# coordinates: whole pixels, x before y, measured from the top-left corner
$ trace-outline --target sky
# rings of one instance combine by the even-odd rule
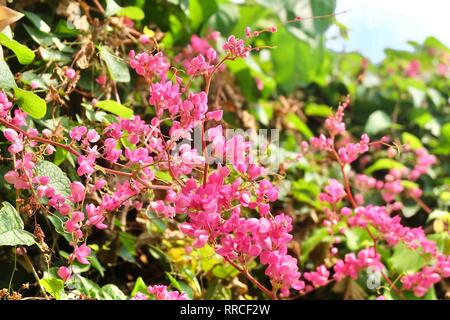
[[[432,35],[450,47],[450,0],[337,0],[337,12],[351,10],[337,17],[338,21],[349,28],[349,40],[331,40],[327,43],[329,48],[339,51],[359,51],[376,63],[382,60],[384,56],[383,49],[388,48],[407,50],[411,48],[406,42],[410,40],[421,42],[428,36]],[[336,26],[328,29],[327,36],[331,37],[338,34]]]

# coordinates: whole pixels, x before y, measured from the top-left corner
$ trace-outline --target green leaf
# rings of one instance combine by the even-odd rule
[[[16,41],[7,37],[4,33],[0,33],[0,44],[8,48],[12,51],[13,51],[17,58],[19,62],[20,63],[24,65],[29,64],[33,61],[35,56],[34,52],[24,45],[23,45]]]
[[[111,78],[117,82],[130,82],[130,75],[128,67],[126,63],[121,59],[112,53],[109,48],[103,46],[99,46],[98,49],[100,54],[100,58],[106,63]]]
[[[317,245],[319,245],[323,240],[329,236],[328,232],[326,228],[320,228],[314,230],[311,236],[307,238],[303,241],[301,245],[302,251],[300,262],[303,264],[307,261],[309,255]]]
[[[212,14],[216,12],[218,8],[215,0],[189,0],[189,14],[192,30],[196,30],[201,27],[202,23],[204,23]]]
[[[145,18],[145,14],[141,8],[133,6],[129,6],[121,9],[115,14],[118,16],[124,16],[129,18],[130,19],[138,21],[142,20]]]
[[[312,16],[316,17],[318,16],[329,15],[334,13],[336,6],[336,0],[310,0],[310,3],[312,11]],[[330,17],[318,19],[314,19],[314,31],[318,34],[323,34],[333,22],[334,17]]]
[[[169,278],[169,280],[173,287],[177,289],[178,291],[183,292],[183,288],[180,285],[180,284],[177,279],[172,276],[169,272],[165,272],[167,277]]]
[[[11,89],[17,87],[14,76],[11,71],[8,65],[4,60],[0,60],[0,88],[3,89],[7,89],[5,90]]]
[[[419,185],[415,182],[407,180],[401,180],[401,182],[402,186],[408,189],[414,189],[419,188]]]
[[[217,264],[212,270],[213,275],[218,278],[223,279],[230,279],[234,277],[239,274],[239,271],[231,265],[221,263],[223,264]]]
[[[99,272],[101,277],[105,276],[104,275],[105,269],[101,264],[96,255],[92,250],[91,253],[87,258],[87,259],[94,268]]]
[[[413,150],[420,149],[418,148],[423,148],[423,144],[421,142],[419,138],[412,134],[407,132],[403,132],[402,135],[402,141],[404,144],[408,144],[411,148]]]
[[[193,300],[194,298],[194,292],[192,288],[186,283],[184,281],[180,281],[178,282],[181,289],[179,291],[186,294],[189,300]]]
[[[30,71],[26,71],[20,74],[20,81],[26,84],[30,85],[34,82],[37,86],[37,88],[44,89],[48,89],[50,85],[51,86],[55,86],[58,84],[57,83],[56,79],[51,79],[52,75],[49,73],[35,74],[34,72]]]
[[[213,280],[209,282],[209,285],[207,290],[205,294],[205,299],[208,300],[230,300],[231,298],[231,292],[230,288],[223,286],[220,279],[213,279]]]
[[[377,110],[370,115],[366,123],[364,131],[365,130],[369,135],[376,134],[377,134],[388,128],[392,125],[392,122],[389,116],[384,111],[378,110]]]
[[[369,234],[367,230],[362,228],[354,228],[350,229],[346,229],[345,232],[346,242],[347,246],[350,250],[355,251],[373,244],[373,241]]]
[[[106,0],[106,4],[105,15],[108,17],[115,15],[118,12],[123,8],[119,5],[113,0]]]
[[[41,47],[39,51],[44,61],[50,61],[55,62],[68,63],[71,61],[71,57],[68,55],[64,53],[57,50],[44,48]]]
[[[437,147],[434,151],[439,153],[440,154],[450,154],[450,123],[446,123],[442,126],[441,131],[441,133],[439,139],[439,143]]]
[[[189,281],[188,281],[189,283],[195,290],[200,296],[202,292],[201,286],[196,276],[189,268],[185,267],[182,271],[187,277]],[[192,289],[190,286],[189,289]],[[193,298],[194,297],[190,298],[193,299]]]
[[[427,90],[427,94],[430,99],[437,108],[438,108],[445,104],[445,100],[441,94],[440,93],[440,92],[433,88],[428,88]]]
[[[15,208],[9,203],[5,201],[2,203],[2,207],[0,210],[0,246],[8,246],[25,245],[29,246],[35,244],[34,236],[30,233],[24,230],[24,225],[22,220],[20,216],[17,212]]]
[[[387,300],[417,300],[437,300],[437,296],[433,285],[424,296],[420,297],[415,296],[415,294],[411,291],[407,291],[405,290],[401,292],[404,294],[400,297],[394,290],[386,291],[385,292],[385,296]]]
[[[391,159],[385,158],[381,158],[383,159],[379,159],[373,164],[366,169],[365,168],[364,173],[368,175],[374,172],[379,170],[400,169],[404,167],[405,166],[401,163],[397,161]]]
[[[142,293],[147,294],[147,286],[144,281],[142,277],[138,277],[136,281],[132,291],[130,295],[132,297],[134,297],[137,293],[141,292]]]
[[[76,273],[73,277],[73,282],[72,282],[74,285],[81,293],[93,298],[98,299],[100,300],[104,298],[103,293],[102,295],[102,290],[99,285],[98,285],[94,282]]]
[[[450,236],[448,232],[444,231],[444,232],[437,233],[429,235],[428,238],[436,243],[437,247],[440,253],[441,252],[446,255],[450,255]]]
[[[112,284],[106,284],[108,285],[104,285],[101,289],[101,296],[102,296],[100,300],[126,300],[127,298],[126,296],[116,285]]]
[[[24,15],[34,24],[36,28],[42,32],[47,33],[49,33],[51,30],[50,26],[39,16],[36,14],[32,12],[27,11],[23,11]]]
[[[44,47],[50,46],[53,45],[53,37],[51,34],[43,32],[33,27],[26,24],[23,24],[23,26],[32,39],[38,44]]]
[[[61,194],[62,196],[67,197],[71,194],[70,187],[70,181],[66,174],[59,167],[54,164],[50,162],[45,160],[41,160],[36,163],[34,170],[34,172],[37,177],[44,176],[48,176],[50,179],[49,186],[53,187],[57,194]]]
[[[60,300],[65,295],[64,290],[64,281],[47,272],[45,272],[44,277],[39,281],[42,286],[45,290],[46,291],[57,300]]]
[[[325,47],[323,42],[316,45],[312,45],[306,41],[301,40],[288,31],[284,28],[280,27],[277,33],[273,34],[271,43],[276,46],[274,49],[270,50],[274,69],[275,79],[278,85],[284,90],[289,92],[300,86],[307,86],[315,83],[325,86],[331,72],[331,53]]]
[[[14,92],[18,104],[21,109],[27,113],[32,117],[36,119],[42,119],[46,114],[47,110],[47,106],[45,100],[41,98],[33,92],[25,90],[15,87]]]
[[[423,90],[412,86],[408,86],[408,91],[411,96],[413,100],[414,107],[419,108],[421,107],[426,98],[426,92]]]
[[[402,213],[404,217],[409,218],[413,216],[419,212],[420,208],[420,206],[415,204],[411,205],[412,204],[405,204],[402,208]]]
[[[440,210],[436,209],[431,212],[427,219],[427,222],[429,222],[433,220],[439,218],[437,219],[445,220],[450,223],[450,212],[448,211]]]
[[[293,113],[289,113],[285,118],[286,121],[291,124],[304,135],[306,139],[309,139],[314,136],[313,135],[312,131],[309,128],[298,116]]]
[[[332,113],[332,111],[330,107],[326,105],[322,104],[308,103],[305,108],[305,114],[309,116],[314,116],[327,117],[331,115]]]
[[[66,231],[66,229],[64,225],[66,218],[60,214],[59,213],[55,213],[52,215],[48,215],[47,217],[50,221],[54,227],[56,232],[60,234],[65,238],[67,242],[69,242],[73,241],[73,235]]]
[[[413,272],[417,271],[422,268],[425,264],[425,260],[420,253],[414,250],[410,249],[405,245],[403,243],[399,243],[395,248],[392,256],[390,260],[394,269],[400,272]]]
[[[101,101],[98,101],[96,105],[99,108],[114,114],[123,118],[128,119],[132,117],[133,115],[133,110],[127,107],[126,107],[119,103],[113,100],[105,100]]]

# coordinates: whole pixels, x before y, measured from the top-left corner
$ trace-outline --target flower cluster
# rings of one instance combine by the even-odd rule
[[[309,141],[313,149],[330,152],[338,163],[341,169],[343,184],[334,179],[330,180],[320,195],[320,200],[329,203],[333,209],[323,208],[327,218],[323,223],[328,227],[328,233],[333,234],[338,223],[344,223],[349,228],[361,228],[367,230],[373,241],[373,246],[362,251],[357,254],[351,253],[346,254],[344,258],[336,261],[333,268],[334,273],[332,277],[338,281],[345,277],[357,278],[360,271],[369,267],[373,267],[380,271],[384,270],[380,255],[377,251],[378,242],[385,241],[390,248],[402,243],[434,263],[424,267],[418,272],[402,276],[401,281],[404,290],[412,290],[416,296],[424,296],[432,286],[443,278],[450,277],[449,256],[439,252],[434,241],[428,239],[423,227],[411,228],[403,225],[400,215],[391,216],[392,212],[401,210],[403,206],[399,195],[406,190],[408,195],[421,204],[420,198],[423,191],[417,187],[405,187],[402,179],[417,181],[422,175],[427,173],[431,165],[436,163],[436,157],[429,154],[425,148],[419,148],[414,151],[415,161],[413,168],[403,167],[390,169],[382,181],[364,174],[356,174],[352,169],[348,175],[345,167],[356,160],[369,150],[369,137],[364,134],[359,143],[348,143],[336,150],[335,144],[337,137],[345,132],[345,125],[343,121],[344,111],[348,106],[348,99],[345,104],[340,105],[335,115],[330,116],[325,123],[329,136],[322,134],[318,137],[314,137]],[[306,291],[328,284],[331,276],[330,271],[323,265],[318,265],[315,271],[305,272],[302,277],[307,281]],[[364,193],[379,192],[387,205],[365,205]],[[344,198],[348,200],[353,209],[344,206],[338,212],[337,208]],[[355,187],[362,193],[352,195],[350,183],[353,179]],[[335,256],[338,252],[337,247],[332,247],[331,254]],[[303,149],[307,150],[308,144],[303,142]],[[392,157],[390,148],[387,153],[387,157]],[[381,143],[385,143],[387,139],[383,138]],[[429,208],[423,207],[429,214]],[[404,150],[409,150],[407,145]],[[379,147],[379,143],[373,147]],[[339,227],[341,233],[343,228]]]
[[[219,54],[212,46],[217,37],[211,33],[208,40],[193,36],[189,45],[174,61],[183,65],[182,78],[162,52],[129,52],[129,65],[148,85],[148,103],[155,111],[151,120],[135,116],[126,119],[119,117],[102,127],[91,128],[81,125],[71,128],[67,137],[55,135],[50,129],[27,128],[26,114],[12,104],[4,93],[0,91],[0,123],[5,127],[3,134],[8,143],[8,150],[14,161],[14,167],[4,175],[5,180],[19,190],[26,190],[33,199],[32,204],[44,207],[47,213],[60,219],[65,232],[69,234],[72,251],[68,256],[68,266],[61,266],[56,273],[62,280],[69,281],[74,271],[72,263],[90,264],[91,248],[85,240],[91,229],[106,229],[113,213],[123,206],[133,204],[137,210],[144,206],[160,217],[172,221],[193,248],[212,247],[216,253],[238,270],[270,298],[287,297],[294,291],[304,294],[345,277],[356,279],[361,271],[370,267],[385,270],[377,245],[381,242],[393,247],[401,243],[429,258],[430,263],[417,272],[400,277],[404,288],[422,296],[442,278],[450,276],[450,261],[427,236],[423,229],[404,226],[400,215],[393,215],[403,207],[400,196],[404,191],[419,203],[423,191],[418,187],[406,187],[403,180],[418,181],[437,160],[423,148],[414,150],[415,160],[413,168],[391,168],[383,179],[355,173],[351,167],[372,145],[367,134],[353,140],[346,132],[344,114],[350,103],[349,98],[325,122],[326,132],[301,144],[304,151],[310,148],[325,152],[337,161],[343,180],[329,179],[318,199],[325,203],[323,224],[336,245],[330,249],[332,260],[300,273],[298,261],[288,250],[292,241],[293,217],[272,208],[279,196],[277,184],[270,180],[265,168],[253,159],[249,142],[244,135],[225,136],[222,122],[223,110],[209,110],[209,86],[214,73],[220,71],[226,60],[247,57],[253,49],[246,41],[265,31],[276,32],[276,27],[259,31],[246,30],[245,40],[230,36],[223,46],[224,56],[221,60]],[[42,175],[37,168],[46,156],[56,152],[56,148],[61,148],[75,156],[77,178],[62,189],[50,175]],[[365,229],[372,239],[372,245],[356,253],[352,252],[339,255],[338,244],[340,239],[334,235],[338,227],[341,234],[345,228]],[[146,291],[157,300],[185,300],[186,294],[170,290],[164,285],[153,285]],[[272,287],[267,289],[251,275],[249,268],[254,260],[261,263]],[[366,204],[364,196],[372,192],[380,193],[385,205]],[[194,91],[190,87],[195,78],[205,81],[204,90]],[[79,72],[66,67],[65,78],[76,79]],[[419,70],[417,65],[411,65],[408,74],[413,77]],[[107,82],[107,76],[101,75],[95,81],[102,86]],[[149,296],[139,292],[133,300],[146,300]],[[141,43],[147,44],[150,39],[140,36]],[[169,78],[169,70],[175,70]],[[354,195],[352,189],[360,192]]]

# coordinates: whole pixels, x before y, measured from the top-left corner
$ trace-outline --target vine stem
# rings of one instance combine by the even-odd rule
[[[353,208],[354,209],[358,207],[356,201],[355,201],[351,190],[349,181],[347,175],[345,171],[345,164],[341,160],[333,145],[332,151],[340,167],[341,172],[343,177],[343,181],[345,190],[346,190],[347,196]],[[389,278],[384,272],[381,272],[382,276],[392,289],[404,300],[406,299],[402,292]],[[375,253],[377,253],[377,242],[378,240],[373,234],[367,226],[366,229],[369,235],[372,239],[374,243],[373,246]]]
[[[428,214],[431,214],[433,210],[422,200],[418,197],[412,197],[415,202]]]
[[[235,262],[230,259],[226,257],[223,258],[241,273],[250,281],[262,291],[268,295],[272,300],[278,300],[278,299],[275,293],[268,289],[264,286],[257,280],[245,269],[236,264]]]
[[[57,142],[38,136],[34,136],[30,134],[26,131],[15,125],[10,123],[4,119],[0,119],[0,124],[19,132],[28,139],[55,146],[59,147],[66,150],[78,158],[82,154],[69,145]],[[127,172],[121,171],[100,166],[101,165],[96,165],[97,169],[106,173],[113,174],[113,175],[126,177],[134,179],[147,188],[151,189],[168,190],[170,189],[170,186],[156,185],[151,184],[146,182],[137,176],[139,171]]]
[[[14,265],[12,273],[10,279],[8,289],[9,292],[11,292],[11,289],[14,276],[16,271],[17,265],[17,246],[14,246]]]
[[[100,12],[100,13],[104,14],[105,12],[105,10],[98,0],[93,0],[93,1],[97,8]]]
[[[354,198],[352,193],[347,175],[345,171],[345,165],[341,160],[336,150],[333,145],[332,152],[333,154],[340,167],[340,170],[343,177],[344,188],[345,188],[347,194],[347,198],[348,198],[351,204],[354,209],[357,208],[357,204]]]
[[[33,275],[42,293],[46,300],[49,300],[49,298],[44,288],[40,282],[40,279],[30,259],[27,254],[24,254],[23,256],[27,265],[31,268]]]
[[[203,155],[205,160],[203,178],[203,186],[206,186],[208,173],[209,169],[209,165],[207,159],[206,149],[205,128],[205,120],[203,120],[202,123],[202,132],[201,130],[202,145]],[[230,58],[230,54],[226,54],[220,61],[217,65],[215,65],[210,74],[206,75],[205,76],[205,90],[204,90],[208,98],[210,87],[210,86],[213,76],[218,69]]]

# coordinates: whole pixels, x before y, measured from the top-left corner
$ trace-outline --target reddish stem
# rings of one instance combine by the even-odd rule
[[[276,294],[268,289],[264,286],[257,280],[245,269],[241,267],[234,262],[230,259],[226,257],[223,258],[240,272],[250,281],[262,291],[268,295],[272,300],[278,300]]]
[[[426,206],[425,202],[418,197],[412,197],[415,201],[427,214],[431,214],[433,210],[427,205]]]
[[[27,138],[31,140],[37,141],[46,144],[48,144],[59,147],[66,150],[70,153],[77,157],[82,155],[76,150],[69,145],[53,141],[42,137],[36,136],[31,135],[26,131],[12,124],[5,120],[0,118],[0,124],[2,124],[6,127],[10,128],[20,133]],[[95,166],[101,171],[118,176],[122,176],[130,178],[133,178],[141,184],[150,189],[154,189],[167,190],[171,188],[169,186],[157,185],[153,185],[146,182],[141,179],[137,176],[138,171],[131,172],[125,172],[103,167],[99,165]]]

